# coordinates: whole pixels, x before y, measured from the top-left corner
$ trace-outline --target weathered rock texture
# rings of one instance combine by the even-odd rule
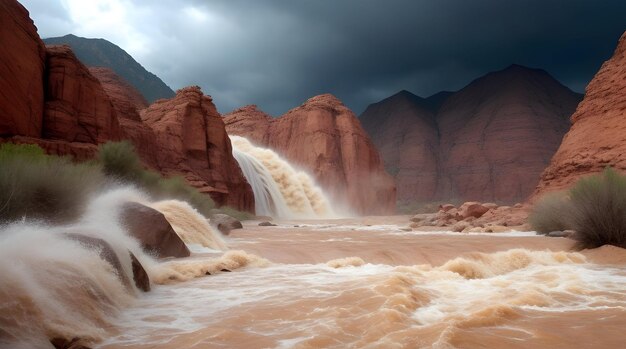
[[[46,94],[42,138],[61,140],[69,142],[78,142],[96,144],[112,140],[120,140],[121,133],[116,112],[108,96],[100,83],[75,56],[69,46],[48,46],[46,56],[47,75]]]
[[[544,71],[513,65],[501,71],[491,73],[474,81],[461,90],[448,96],[438,110],[428,101],[404,91],[369,107],[360,118],[381,153],[387,168],[395,177],[401,202],[458,201],[474,200],[510,203],[524,200],[533,192],[541,172],[548,163],[568,128],[567,120],[580,100],[580,96],[561,84]]]
[[[541,174],[541,180],[533,196],[537,197],[547,192],[564,189],[572,185],[575,181],[583,176],[599,172],[607,166],[611,166],[622,171],[626,170],[626,32],[619,41],[617,48],[611,58],[605,62],[587,87],[584,98],[571,118],[572,125],[546,170]]]
[[[0,138],[17,134],[32,137],[40,137],[41,129],[44,101],[43,79],[45,58],[45,47],[37,33],[37,29],[30,18],[27,10],[15,0],[0,1],[0,41],[2,48],[0,52]]]
[[[74,54],[69,46],[44,46],[27,11],[16,0],[7,0],[0,3],[0,41],[5,49],[0,51],[0,142],[37,143],[50,154],[69,155],[78,160],[90,160],[97,154],[98,145],[105,142],[127,139],[133,143],[143,161],[152,168],[161,170],[161,162],[165,166],[164,175],[183,173],[191,183],[210,195],[220,204],[226,204],[241,209],[252,210],[254,203],[253,194],[233,157],[222,119],[209,99],[196,88],[185,89],[181,95],[169,101],[164,100],[154,105],[147,114],[155,131],[141,120],[140,111],[148,106],[141,94],[111,70],[106,68],[87,68]],[[167,92],[168,88],[157,78],[147,72],[118,47],[103,41],[77,40],[92,48],[98,59],[117,65],[130,62],[129,74],[134,78],[152,80],[144,86],[161,86],[153,97]],[[160,162],[157,158],[163,149],[164,157]],[[106,58],[106,53],[115,56]]]
[[[392,213],[395,209],[395,187],[391,178],[384,170],[379,154],[353,113],[336,98],[328,93],[308,99],[303,105],[291,110],[281,117],[274,119],[257,110],[254,106],[240,108],[225,116],[225,121],[229,134],[244,136],[258,145],[272,148],[295,165],[310,172],[321,187],[334,198],[334,202],[345,204],[360,213]]]
[[[130,235],[137,239],[147,253],[152,253],[159,258],[176,257],[186,257],[190,256],[190,252],[183,240],[179,237],[165,217],[162,213],[154,209],[136,202],[128,202],[122,206],[120,220]]]
[[[253,211],[254,199],[252,191],[232,154],[232,148],[222,118],[218,113],[210,97],[203,94],[199,87],[195,86],[179,90],[174,98],[156,102],[142,112],[142,120],[153,129],[156,135],[159,157],[159,166],[165,174],[181,173],[190,183],[202,192],[207,193],[220,205],[228,205],[240,209]]]
[[[121,129],[122,138],[131,141],[143,161],[152,168],[158,169],[156,136],[151,128],[142,122],[140,115],[140,111],[148,107],[148,103],[139,92],[111,69],[102,67],[90,67],[89,70],[100,82],[106,93],[109,97],[113,106],[116,111]]]
[[[89,39],[70,34],[62,37],[47,38],[43,40],[46,45],[69,45],[81,62],[87,66],[104,67],[110,68],[140,92],[150,104],[159,98],[170,98],[174,96],[174,91],[165,84],[159,77],[148,71],[123,49],[112,43],[103,39]]]

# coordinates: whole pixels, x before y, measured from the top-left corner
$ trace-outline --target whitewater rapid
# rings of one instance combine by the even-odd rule
[[[233,155],[242,170],[254,193],[256,211],[257,215],[279,218],[330,218],[335,215],[327,195],[316,185],[314,180],[306,172],[297,170],[287,161],[270,149],[257,147],[244,137],[236,136],[229,136],[233,147]]]

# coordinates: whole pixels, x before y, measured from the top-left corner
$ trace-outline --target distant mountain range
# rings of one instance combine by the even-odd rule
[[[169,87],[158,77],[154,74],[148,71],[135,60],[132,56],[116,45],[104,39],[87,39],[70,34],[65,36],[59,37],[47,38],[43,40],[46,45],[58,45],[65,44],[70,46],[75,54],[82,63],[91,67],[107,67],[111,69],[138,90],[150,104],[160,98],[172,98],[175,94],[173,90]]]
[[[458,92],[442,92],[423,99],[405,90],[369,106],[360,117],[363,126],[380,152],[387,171],[395,177],[399,203],[421,202],[477,200],[511,203],[522,201],[531,194],[538,182],[539,176],[560,144],[562,138],[569,128],[569,119],[583,96],[564,86],[543,70],[514,65],[506,69],[488,74],[473,81]]]

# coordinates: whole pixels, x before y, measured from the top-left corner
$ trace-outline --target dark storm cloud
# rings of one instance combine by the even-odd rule
[[[116,42],[175,89],[195,83],[213,97],[221,112],[225,112],[244,104],[256,104],[269,113],[279,115],[314,95],[327,92],[335,94],[358,113],[367,105],[403,89],[425,96],[444,90],[457,90],[478,76],[514,63],[545,69],[569,87],[580,92],[600,66],[611,54],[619,37],[626,28],[626,1],[530,0],[526,1],[478,0],[397,0],[241,1],[231,0],[193,1],[137,1],[116,0],[130,10],[125,19],[135,35],[112,34],[113,28],[91,28],[78,22],[76,35],[103,37],[115,42],[131,37],[127,43]],[[56,27],[44,28],[40,27],[43,36],[58,35]],[[37,23],[40,1],[31,2],[33,15]],[[72,6],[71,0],[64,0],[66,10]]]

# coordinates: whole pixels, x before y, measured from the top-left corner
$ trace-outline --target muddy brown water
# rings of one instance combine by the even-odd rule
[[[98,345],[103,348],[623,348],[625,343],[626,313],[626,251],[616,248],[606,248],[582,253],[572,252],[572,240],[533,236],[529,233],[479,234],[408,232],[401,230],[408,224],[408,217],[370,217],[348,220],[278,222],[278,227],[258,227],[255,222],[246,223],[244,229],[233,231],[227,241],[231,250],[241,250],[269,261],[182,282],[157,286],[116,317],[114,335]],[[216,256],[213,252],[195,248],[190,263]]]

